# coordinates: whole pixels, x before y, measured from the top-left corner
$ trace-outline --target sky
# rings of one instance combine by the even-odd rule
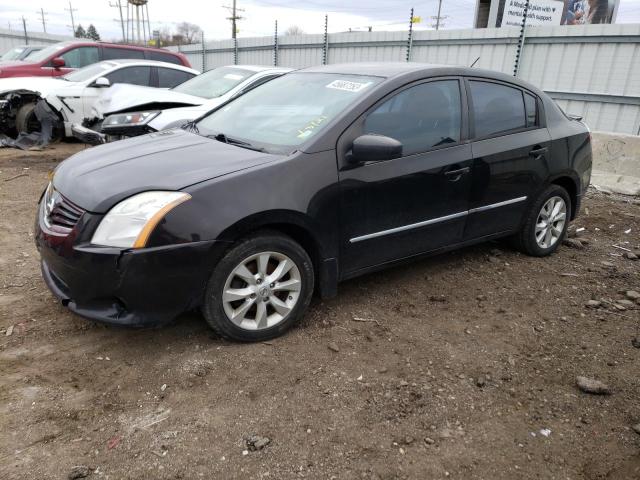
[[[324,15],[329,14],[329,31],[366,30],[370,25],[375,30],[406,30],[411,7],[415,8],[414,15],[422,17],[422,22],[414,25],[415,29],[429,29],[438,8],[438,0],[283,0],[237,0],[238,7],[244,10],[237,13],[244,18],[238,22],[239,37],[273,35],[274,22],[278,19],[278,29],[282,32],[292,25],[300,26],[305,33],[322,33],[324,28]],[[231,34],[230,22],[226,18],[231,14],[223,5],[230,5],[233,0],[149,0],[149,14],[152,30],[167,27],[173,30],[178,22],[186,21],[196,24],[203,28],[207,40],[229,38]],[[0,0],[0,28],[22,29],[21,18],[25,17],[28,31],[43,31],[39,9],[44,8],[47,32],[66,35],[72,34],[68,0]],[[121,30],[118,9],[109,6],[117,4],[117,0],[72,0],[76,25],[81,24],[86,28],[90,22],[95,25],[103,40],[113,40],[121,38]],[[441,14],[445,29],[472,28],[476,0],[443,0]],[[621,0],[616,23],[640,23],[640,0]]]

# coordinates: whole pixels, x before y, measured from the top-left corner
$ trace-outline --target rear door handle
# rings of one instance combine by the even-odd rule
[[[470,167],[463,167],[465,168],[460,168],[446,171],[444,174],[451,181],[457,181],[461,176],[466,174],[470,171]]]
[[[545,147],[538,147],[540,148],[535,148],[530,151],[529,154],[531,156],[536,157],[541,155],[547,152],[549,148]]]

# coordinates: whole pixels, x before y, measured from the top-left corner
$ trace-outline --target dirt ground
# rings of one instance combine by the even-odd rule
[[[105,327],[77,317],[56,302],[41,279],[33,235],[34,210],[50,169],[81,145],[61,145],[43,152],[0,151],[0,479],[64,479],[68,478],[161,479],[309,478],[314,479],[640,479],[640,435],[632,428],[640,423],[640,338],[640,306],[624,300],[626,290],[640,291],[640,262],[624,258],[625,249],[640,250],[640,201],[590,192],[575,226],[586,228],[581,237],[590,241],[583,250],[565,246],[549,259],[524,257],[503,243],[486,244],[359,278],[341,285],[338,297],[329,301],[315,300],[303,323],[287,335],[271,342],[247,345],[231,343],[215,337],[198,314],[190,314],[159,330],[133,330]],[[578,374],[600,380],[611,387],[611,395],[590,395],[575,387]],[[271,442],[255,452],[246,446],[247,436],[267,437]],[[600,300],[600,306],[586,307],[588,300]]]

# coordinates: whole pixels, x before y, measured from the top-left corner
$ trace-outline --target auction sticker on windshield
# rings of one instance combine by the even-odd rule
[[[354,92],[358,92],[363,89],[369,86],[373,82],[362,83],[344,80],[335,80],[327,85],[326,84],[326,88],[330,88],[334,89]]]

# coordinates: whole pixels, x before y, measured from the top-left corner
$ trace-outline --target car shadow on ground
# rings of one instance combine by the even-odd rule
[[[375,296],[384,291],[401,289],[405,287],[406,283],[418,278],[422,280],[437,280],[437,275],[446,270],[456,275],[462,272],[464,262],[492,259],[504,252],[510,259],[514,255],[520,255],[505,241],[499,240],[480,244],[441,254],[424,257],[345,281],[339,285],[338,296],[324,300],[315,295],[307,313],[300,324],[293,329],[291,333],[283,335],[298,334],[320,328],[318,324],[328,313],[348,306],[365,295]],[[116,341],[125,341],[130,345],[135,342],[144,350],[145,344],[154,343],[170,344],[174,342],[235,344],[220,337],[210,329],[199,310],[195,310],[183,314],[167,324],[148,328],[135,328],[120,326],[107,326],[92,322],[96,328],[103,328],[109,331]]]

